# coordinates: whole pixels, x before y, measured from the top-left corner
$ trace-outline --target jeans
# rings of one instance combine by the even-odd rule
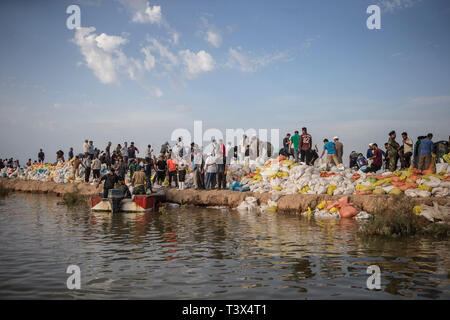
[[[208,173],[207,171],[206,176],[205,189],[211,189],[215,187],[216,183],[216,173]]]
[[[86,183],[89,182],[90,172],[91,174],[91,169],[92,168],[88,167],[86,168],[85,169],[85,181]]]
[[[298,162],[299,158],[298,155],[299,157],[299,151],[297,150],[293,150],[294,160],[294,162]]]

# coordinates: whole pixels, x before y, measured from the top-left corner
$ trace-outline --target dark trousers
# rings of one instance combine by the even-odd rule
[[[96,178],[100,178],[100,169],[96,169],[92,170],[93,174],[93,178],[96,179]]]
[[[215,172],[213,173],[206,173],[205,189],[211,189],[215,188],[216,182],[216,174]]]
[[[176,185],[177,188],[178,186],[177,171],[175,170],[173,171],[169,171],[169,175],[168,179],[169,183],[169,187],[171,186],[172,178],[175,181]]]
[[[218,182],[218,189],[226,189],[226,182],[225,165],[223,164],[218,164],[217,178]]]
[[[301,155],[300,161],[305,163],[308,164],[310,163],[312,157],[312,153],[310,149],[306,150],[302,150],[300,151]]]
[[[411,166],[411,162],[412,152],[408,152],[403,154],[403,168],[409,168]]]
[[[103,198],[108,198],[108,193],[110,189],[114,189],[112,188],[104,188],[103,193]]]
[[[371,172],[374,173],[379,170],[380,170],[381,166],[377,165],[372,163],[370,167],[368,168],[367,172]]]
[[[85,168],[85,182],[89,182],[90,172],[91,174],[91,168],[89,167],[87,168]]]
[[[156,180],[160,185],[164,182],[165,178],[165,172],[163,171],[157,171],[155,175],[154,174],[153,183],[154,184]]]
[[[147,180],[147,184],[146,188],[150,190],[152,190],[152,188],[151,175],[148,175],[146,176]]]

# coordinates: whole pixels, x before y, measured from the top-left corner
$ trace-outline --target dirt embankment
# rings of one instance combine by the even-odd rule
[[[210,190],[204,191],[190,189],[182,190],[170,189],[166,191],[166,201],[184,204],[190,204],[206,206],[222,206],[237,207],[246,197],[251,196],[258,198],[260,204],[266,204],[272,195],[268,193],[262,193]],[[406,196],[372,195],[351,195],[348,199],[364,211],[372,213],[381,210],[388,210],[393,207],[395,202],[402,201],[408,201],[414,204],[423,204],[432,205],[433,201],[437,201],[440,205],[444,205],[450,201],[450,198],[410,198]],[[281,196],[277,203],[279,212],[305,212],[309,207],[313,210],[322,200],[336,200],[341,199],[342,195],[337,196],[308,194],[303,195],[299,194]]]
[[[87,196],[94,195],[102,192],[102,187],[101,185],[97,187],[86,183],[69,183],[65,184],[52,182],[45,182],[29,180],[14,179],[0,178],[0,183],[4,185],[4,187],[15,191],[19,191],[35,193],[54,193],[58,195],[62,195],[73,192],[78,192],[82,195]]]
[[[236,207],[247,197],[252,196],[257,198],[260,204],[266,204],[268,200],[272,198],[272,194],[266,193],[241,192],[225,190],[200,190],[188,189],[184,190],[170,189],[166,189],[166,201],[182,204],[189,204],[201,206],[219,206]],[[46,182],[0,178],[0,182],[7,188],[18,191],[37,193],[55,193],[59,195],[78,191],[82,195],[88,196],[98,194],[102,192],[102,185],[97,187],[86,183],[76,183],[61,184],[53,182]],[[371,213],[381,210],[389,210],[397,200],[411,202],[414,204],[424,204],[431,205],[435,200],[439,205],[444,205],[450,202],[450,197],[440,198],[412,198],[404,196],[374,195],[350,195],[349,200],[363,210]],[[277,202],[279,212],[305,212],[309,207],[313,209],[323,200],[338,200],[341,196],[298,194],[282,196]]]

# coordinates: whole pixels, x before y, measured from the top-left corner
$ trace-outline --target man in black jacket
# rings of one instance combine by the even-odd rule
[[[103,176],[100,180],[101,181],[105,181],[104,184],[103,188],[104,188],[103,194],[103,198],[108,198],[108,193],[110,189],[114,189],[115,185],[118,181],[119,179],[117,175],[115,174],[115,170],[112,168],[110,171],[110,173]]]

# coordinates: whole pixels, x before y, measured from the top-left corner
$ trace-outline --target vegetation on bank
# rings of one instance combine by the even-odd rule
[[[398,196],[390,210],[387,210],[376,212],[362,224],[359,232],[363,236],[374,236],[391,237],[428,236],[439,239],[447,239],[450,235],[450,225],[446,224],[432,223],[413,212],[413,205],[411,201],[406,201],[402,198]]]
[[[62,201],[59,203],[68,207],[72,207],[85,206],[87,205],[87,201],[86,197],[80,194],[78,190],[75,190],[77,191],[67,193],[62,197]]]
[[[0,198],[2,198],[8,196],[12,191],[12,190],[6,187],[1,183],[0,184]]]

